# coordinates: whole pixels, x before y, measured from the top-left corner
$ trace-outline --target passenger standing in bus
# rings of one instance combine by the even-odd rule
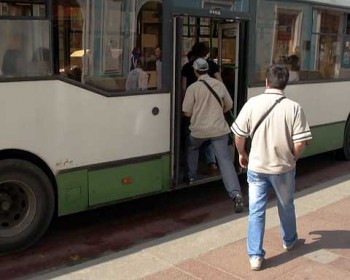
[[[209,66],[208,74],[212,77],[218,79],[219,81],[223,81],[222,80],[219,67],[215,62],[210,59],[208,59],[209,49],[206,43],[204,42],[201,42],[194,44],[191,50],[191,57],[187,63],[183,66],[181,71],[182,81],[181,80],[183,94],[184,94],[187,88],[192,84],[197,81],[197,78],[192,67],[194,62],[197,58],[201,58],[206,59]]]
[[[209,67],[208,63],[204,58],[199,58],[194,61],[193,66],[194,72],[198,80],[187,88],[182,108],[185,115],[190,118],[190,132],[187,158],[188,172],[188,180],[190,184],[196,180],[197,174],[199,154],[199,149],[204,142],[211,141],[221,172],[224,185],[230,197],[233,199],[235,212],[243,212],[243,197],[241,191],[240,185],[233,163],[233,159],[228,147],[228,134],[230,130],[223,114],[232,108],[233,102],[224,84],[220,81],[211,77],[208,75]],[[217,97],[211,92],[210,87],[216,92]]]
[[[135,69],[137,65],[137,61],[141,59],[141,51],[140,47],[134,47],[134,49],[132,51],[130,59],[130,71],[134,70]]]
[[[157,89],[161,89],[162,87],[161,80],[162,82],[162,54],[161,49],[158,45],[155,49],[156,63],[156,81]]]
[[[295,180],[295,172],[296,162],[301,155],[307,142],[313,138],[302,107],[297,103],[284,97],[284,90],[288,83],[289,75],[287,65],[275,64],[266,69],[266,89],[264,93],[250,99],[243,107],[231,128],[235,135],[236,146],[239,154],[239,163],[244,168],[248,167],[247,178],[249,185],[249,219],[247,247],[251,270],[260,270],[265,254],[263,247],[266,207],[269,190],[272,186],[276,194],[283,242],[282,247],[289,252],[294,246],[298,238],[297,232],[294,202]],[[251,147],[249,158],[245,150],[245,139],[252,136]],[[276,105],[264,119],[260,126],[256,128],[257,124],[275,103]]]
[[[300,58],[296,55],[292,55],[288,57],[288,64],[290,65],[289,78],[289,82],[294,82],[299,81],[299,74],[300,66],[298,65],[299,59]]]
[[[136,90],[148,90],[149,74],[143,70],[143,66],[141,62],[141,60],[137,60],[136,63],[136,68],[130,71],[128,74],[126,82],[126,89],[127,91]]]

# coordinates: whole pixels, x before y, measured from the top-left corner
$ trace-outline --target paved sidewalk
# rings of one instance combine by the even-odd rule
[[[67,267],[56,271],[32,278],[30,279],[56,279],[60,280],[99,279],[107,280],[112,279],[144,279],[148,280],[163,279],[268,279],[315,279],[320,280],[324,279],[341,280],[350,279],[350,174],[304,190],[297,193],[295,202],[296,206],[299,240],[294,250],[290,252],[284,252],[279,232],[279,224],[275,199],[268,204],[264,248],[267,252],[266,258],[261,271],[256,272],[249,270],[249,263],[246,251],[247,209],[244,213],[232,215],[216,221],[191,228],[132,248],[124,251],[106,256],[71,267]]]

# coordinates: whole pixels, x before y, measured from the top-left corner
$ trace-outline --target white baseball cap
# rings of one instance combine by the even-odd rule
[[[207,61],[206,60],[202,58],[199,58],[195,60],[193,64],[193,68],[198,71],[207,71],[209,70],[209,66]]]

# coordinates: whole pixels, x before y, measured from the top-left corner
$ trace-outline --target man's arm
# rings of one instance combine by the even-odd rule
[[[182,107],[183,115],[187,117],[191,117],[193,113],[194,100],[192,87],[190,86],[191,87],[187,88],[185,93],[184,100],[183,99]]]
[[[183,76],[182,75],[181,82],[181,90],[182,100],[184,100],[186,90],[187,82],[187,78]]]
[[[248,155],[245,150],[245,146],[246,138],[242,137],[236,135],[235,138],[235,143],[237,150],[239,154],[239,162],[241,167],[243,168],[247,168],[248,164]]]
[[[302,142],[298,142],[294,143],[293,154],[296,162],[298,160],[303,152],[306,145],[307,145],[307,141],[300,141]]]
[[[224,114],[225,113],[231,110],[232,106],[225,106],[223,109]]]

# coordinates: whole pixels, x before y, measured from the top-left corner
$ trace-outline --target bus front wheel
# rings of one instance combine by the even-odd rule
[[[32,245],[40,239],[47,229],[51,221],[54,210],[54,193],[50,181],[44,172],[35,165],[27,161],[16,159],[7,159],[0,161],[0,252],[9,252],[22,250]]]

